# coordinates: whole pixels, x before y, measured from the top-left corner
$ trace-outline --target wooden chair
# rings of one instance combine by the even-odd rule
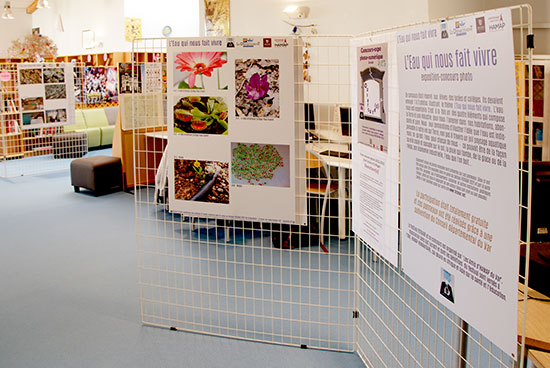
[[[322,208],[320,214],[320,221],[319,225],[320,233],[320,238],[321,244],[323,244],[324,232],[324,222],[327,200],[330,195],[338,191],[338,183],[331,180],[329,168],[326,162],[316,151],[306,150],[306,166],[307,170],[306,187],[306,192],[312,194],[322,196],[323,200]],[[317,175],[313,176],[311,175],[314,170],[317,170]]]

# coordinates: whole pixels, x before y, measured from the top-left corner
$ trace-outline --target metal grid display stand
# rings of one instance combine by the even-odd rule
[[[518,346],[518,361],[516,362],[494,345],[482,335],[455,315],[402,272],[401,268],[396,268],[379,255],[364,242],[357,238],[357,308],[359,313],[357,333],[357,352],[367,366],[372,367],[505,367],[524,366],[526,357],[524,339]],[[519,138],[522,143],[526,139],[530,141],[528,162],[519,166],[520,188],[529,200],[520,206],[520,212],[527,217],[528,229],[530,227],[532,122],[532,116],[523,116],[523,105],[533,103],[528,97],[518,91]],[[531,32],[531,8],[527,6],[512,7],[514,27],[520,46],[516,52],[526,65],[530,66],[532,49],[525,49],[524,41]],[[529,252],[530,239],[527,231],[527,237],[518,240],[527,248],[525,276],[519,275],[520,280],[525,286],[523,291],[527,296]],[[525,327],[526,309],[527,303],[523,303],[519,313]],[[407,27],[401,27],[367,34],[372,35],[398,31]],[[529,132],[522,132],[523,120],[529,121]],[[532,90],[532,78],[529,78],[529,90]],[[525,329],[517,332],[525,337]]]
[[[155,138],[143,128],[134,128],[134,147],[135,159],[137,232],[142,321],[146,324],[222,336],[280,344],[346,351],[354,351],[354,321],[352,317],[354,290],[354,239],[347,232],[339,237],[329,235],[335,232],[338,219],[338,197],[333,197],[328,201],[324,231],[326,252],[319,246],[318,233],[302,234],[296,248],[291,250],[273,248],[270,230],[281,229],[281,224],[188,217],[183,215],[169,213],[164,205],[156,202],[155,185],[151,174],[156,172],[165,146],[162,138]],[[349,77],[347,73],[349,66],[347,39],[344,45],[328,37],[317,48],[325,54],[324,65],[315,66],[321,74],[329,65],[329,47],[341,51],[341,79],[334,82],[347,94],[339,98],[344,102],[348,101]],[[166,53],[166,40],[145,39],[134,43],[134,53]],[[297,125],[304,126],[304,102],[299,95],[295,108]],[[309,207],[318,213],[322,207],[322,197],[308,194]],[[328,84],[311,84],[311,90],[329,90]],[[302,48],[298,47],[297,68],[302,69]],[[327,106],[324,112],[327,124],[333,120]],[[327,174],[316,170],[308,180]],[[326,94],[323,101],[328,102],[334,96]],[[344,178],[343,185],[349,188],[349,180]],[[347,223],[350,216],[341,213]],[[303,82],[299,82],[297,88],[303,88]],[[168,114],[174,108],[167,105]]]
[[[70,125],[66,127],[48,127],[46,123],[42,128],[22,129],[21,110],[32,112],[32,107],[20,106],[19,102],[18,85],[19,76],[16,63],[0,64],[0,72],[9,74],[9,80],[0,81],[0,101],[2,105],[0,140],[0,177],[11,177],[38,174],[69,169],[70,160],[86,155],[88,151],[88,135],[84,132],[70,131]],[[81,63],[74,63],[74,75],[69,77],[75,79],[75,92],[77,96],[82,94],[83,79]],[[43,119],[50,119],[47,111]]]
[[[155,189],[155,178],[166,144],[165,133],[134,127],[134,167],[139,281],[142,322],[148,325],[270,343],[358,353],[368,367],[513,367],[516,363],[485,338],[421,289],[399,269],[390,264],[365,243],[350,233],[350,167],[328,166],[327,172],[308,170],[306,181],[329,175],[340,185],[330,196],[324,228],[326,252],[319,245],[317,233],[305,233],[296,249],[279,249],[272,246],[271,232],[281,225],[191,217],[168,212],[161,193]],[[296,84],[295,123],[309,129],[313,114],[317,129],[338,130],[341,126],[335,117],[338,106],[350,106],[350,36],[306,36],[298,38],[296,68],[302,75]],[[531,10],[529,6],[512,7],[514,23],[521,44],[520,57],[530,66],[531,50],[525,51],[523,41],[531,31]],[[166,39],[143,39],[134,42],[134,55],[145,52],[166,53]],[[529,199],[521,207],[530,225],[531,156],[521,171],[527,173],[519,184]],[[322,203],[318,196],[308,194],[310,215],[319,213]],[[518,366],[524,367],[525,341],[518,345]],[[519,132],[521,141],[532,138],[532,118],[528,115],[524,120],[530,122],[529,132]],[[134,106],[134,120],[147,117],[148,110]],[[518,91],[518,105],[533,103]],[[528,231],[526,238],[519,241],[526,246],[529,260],[530,237]],[[295,138],[311,148],[310,136]],[[529,266],[526,261],[526,277],[521,277],[527,291]],[[520,312],[525,326],[526,303]],[[373,33],[395,32],[397,28]],[[171,113],[172,107],[167,105],[165,113]],[[533,83],[529,77],[529,91]]]

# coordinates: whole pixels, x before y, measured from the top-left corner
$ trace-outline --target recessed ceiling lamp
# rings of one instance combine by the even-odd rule
[[[4,5],[2,15],[1,17],[4,19],[14,19],[13,13],[11,9],[11,6],[10,1],[6,1]]]
[[[43,8],[48,8],[50,7],[49,4],[48,0],[39,0],[37,3],[36,7],[40,9]]]

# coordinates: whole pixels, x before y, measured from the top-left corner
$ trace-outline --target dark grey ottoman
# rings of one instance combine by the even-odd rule
[[[54,135],[52,139],[53,151],[54,159],[75,158],[79,158],[85,155],[88,151],[87,134],[84,132],[67,132],[63,133]]]
[[[79,158],[72,161],[70,166],[71,176],[71,183],[74,187],[75,192],[79,191],[81,187],[92,190],[96,196],[100,194],[116,191],[122,189],[122,174],[121,159],[117,157],[105,156],[92,156],[94,157]]]

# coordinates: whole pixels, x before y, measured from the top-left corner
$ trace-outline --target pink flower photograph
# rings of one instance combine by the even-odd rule
[[[248,118],[278,118],[280,115],[279,90],[279,59],[237,59],[235,62],[235,86],[236,90],[235,99],[235,108],[237,117]]]
[[[182,52],[175,55],[174,68],[174,87],[177,89],[197,89],[216,88],[222,90],[229,88],[227,82],[223,76],[222,70],[227,63],[227,52]]]

